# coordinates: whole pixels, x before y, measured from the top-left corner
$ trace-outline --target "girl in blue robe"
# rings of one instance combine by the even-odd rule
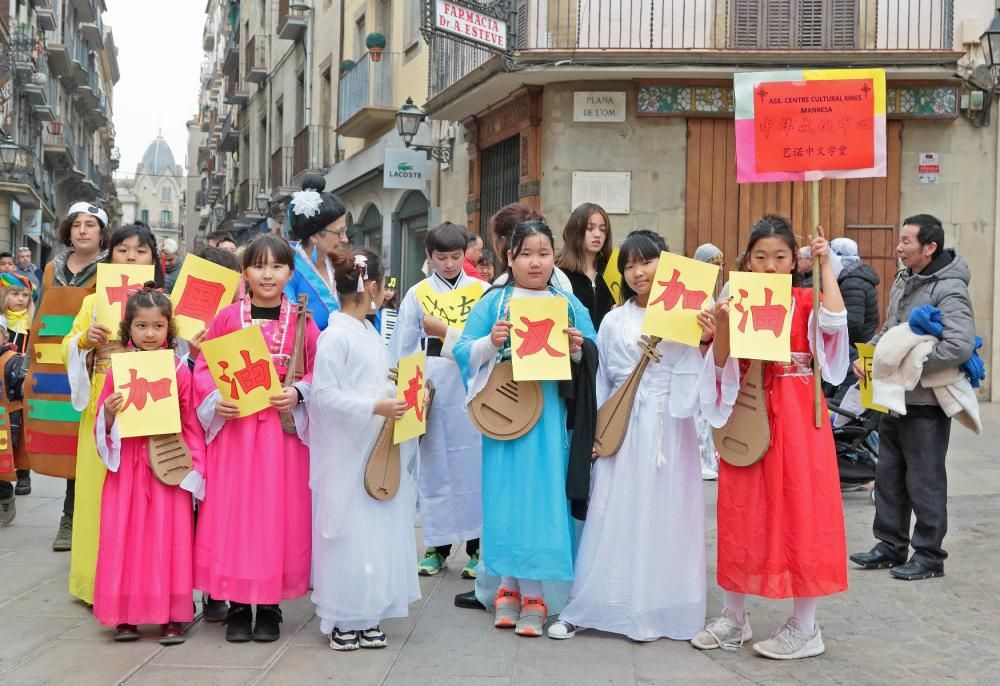
[[[482,474],[483,508],[482,560],[487,572],[502,578],[494,603],[496,628],[512,628],[522,636],[540,636],[547,616],[541,581],[572,581],[575,531],[566,492],[569,445],[566,402],[559,396],[557,381],[541,381],[543,407],[540,418],[529,432],[516,440],[502,441],[483,436]],[[575,296],[550,285],[555,253],[551,230],[541,221],[529,221],[516,225],[508,255],[508,284],[492,289],[473,308],[454,352],[471,400],[483,388],[498,358],[510,359],[509,301],[513,297],[565,297],[569,310],[570,353],[575,365],[579,361],[584,338],[597,339],[588,311]]]

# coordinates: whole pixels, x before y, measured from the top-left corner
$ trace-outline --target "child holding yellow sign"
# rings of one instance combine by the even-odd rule
[[[753,637],[745,608],[746,595],[793,599],[793,615],[771,638],[753,645],[756,652],[772,659],[795,659],[818,655],[826,650],[815,617],[817,598],[841,592],[847,589],[845,532],[835,448],[828,415],[825,411],[820,429],[813,424],[813,392],[812,355],[817,355],[824,380],[840,384],[848,369],[847,316],[830,261],[828,243],[822,236],[812,239],[812,255],[820,261],[824,301],[819,312],[813,312],[811,289],[792,287],[790,312],[771,309],[778,306],[747,306],[748,329],[766,329],[775,336],[790,327],[790,362],[766,362],[763,379],[767,426],[770,430],[770,443],[762,458],[744,467],[721,462],[717,511],[718,539],[717,579],[724,592],[723,612],[692,640],[694,647],[704,650],[719,648],[736,650]],[[767,275],[794,275],[798,245],[787,219],[769,214],[753,227],[740,267],[743,271]],[[744,296],[722,301],[717,308],[716,331],[712,353],[724,379],[734,373],[729,344],[737,326],[730,325],[730,312]],[[819,340],[813,340],[812,318],[818,317]],[[748,370],[747,361],[740,361],[742,385]],[[776,300],[788,294],[773,293]]]
[[[435,575],[444,567],[454,545],[465,543],[469,560],[460,574],[465,578],[474,578],[479,558],[479,539],[482,523],[481,478],[481,436],[470,420],[465,408],[465,388],[452,352],[470,312],[487,287],[486,283],[465,273],[462,266],[469,235],[461,226],[446,222],[429,230],[425,240],[425,249],[431,272],[428,278],[411,288],[401,302],[390,348],[390,356],[394,362],[423,350],[427,353],[427,380],[434,386],[434,396],[425,434],[420,445],[418,477],[418,505],[426,554],[417,569],[420,575]]]

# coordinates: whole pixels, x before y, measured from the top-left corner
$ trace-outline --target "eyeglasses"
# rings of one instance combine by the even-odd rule
[[[320,235],[332,234],[334,236],[339,240],[347,235],[347,231],[344,229],[337,230],[335,231],[326,229],[322,229],[317,233]]]

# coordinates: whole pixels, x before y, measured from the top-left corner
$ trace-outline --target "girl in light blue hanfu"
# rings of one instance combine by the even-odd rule
[[[295,268],[284,292],[290,302],[295,303],[301,293],[308,296],[307,306],[317,327],[321,331],[326,328],[330,315],[340,309],[339,299],[333,280],[333,269],[329,253],[341,249],[349,243],[346,226],[347,214],[345,206],[337,196],[322,192],[326,182],[322,177],[310,175],[303,182],[303,190],[293,193],[287,215],[286,230],[296,242],[291,243],[295,253]]]
[[[488,573],[502,578],[494,603],[496,628],[512,628],[521,636],[540,636],[548,614],[541,581],[572,581],[575,529],[566,494],[570,443],[567,428],[567,407],[555,381],[541,381],[543,406],[540,418],[529,432],[516,440],[502,441],[483,435],[482,476],[483,504],[482,562]],[[529,221],[516,225],[508,254],[508,278],[506,285],[492,289],[474,307],[454,351],[471,400],[484,386],[497,360],[510,358],[509,300],[513,297],[564,297],[569,309],[569,347],[576,375],[586,338],[593,342],[597,336],[587,310],[576,297],[549,284],[554,266],[554,244],[551,231],[542,221]]]

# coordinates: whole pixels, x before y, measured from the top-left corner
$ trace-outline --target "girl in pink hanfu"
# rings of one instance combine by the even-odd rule
[[[230,601],[226,635],[228,642],[271,641],[279,639],[280,601],[304,595],[309,590],[311,550],[311,498],[309,486],[309,453],[305,440],[308,418],[302,403],[308,399],[318,331],[310,319],[306,328],[303,378],[287,389],[274,389],[270,408],[240,419],[236,404],[222,399],[203,356],[197,360],[195,370],[195,399],[197,412],[206,433],[206,461],[189,479],[201,501],[195,548],[195,586],[215,599]],[[281,294],[293,271],[294,253],[278,236],[264,234],[252,240],[243,256],[243,271],[248,291],[247,296],[220,311],[205,337],[208,341],[253,325],[260,325],[279,377],[284,379],[293,351],[297,318],[292,304]],[[282,410],[293,411],[298,435],[284,434],[279,415]],[[257,605],[256,621],[251,631],[253,605]]]
[[[119,438],[117,415],[126,401],[109,370],[97,402],[98,414],[95,423],[96,450],[107,469],[101,500],[101,524],[94,591],[93,613],[102,625],[116,627],[115,641],[131,641],[139,638],[137,624],[162,624],[160,643],[167,645],[185,642],[181,623],[193,621],[192,591],[193,527],[191,494],[182,488],[161,483],[150,469],[148,439],[144,437]],[[149,285],[129,299],[119,334],[122,345],[131,350],[148,351],[174,347],[174,329],[170,299]],[[185,362],[177,362],[176,375],[183,438],[196,464],[203,462],[204,436],[191,402],[191,374]]]

